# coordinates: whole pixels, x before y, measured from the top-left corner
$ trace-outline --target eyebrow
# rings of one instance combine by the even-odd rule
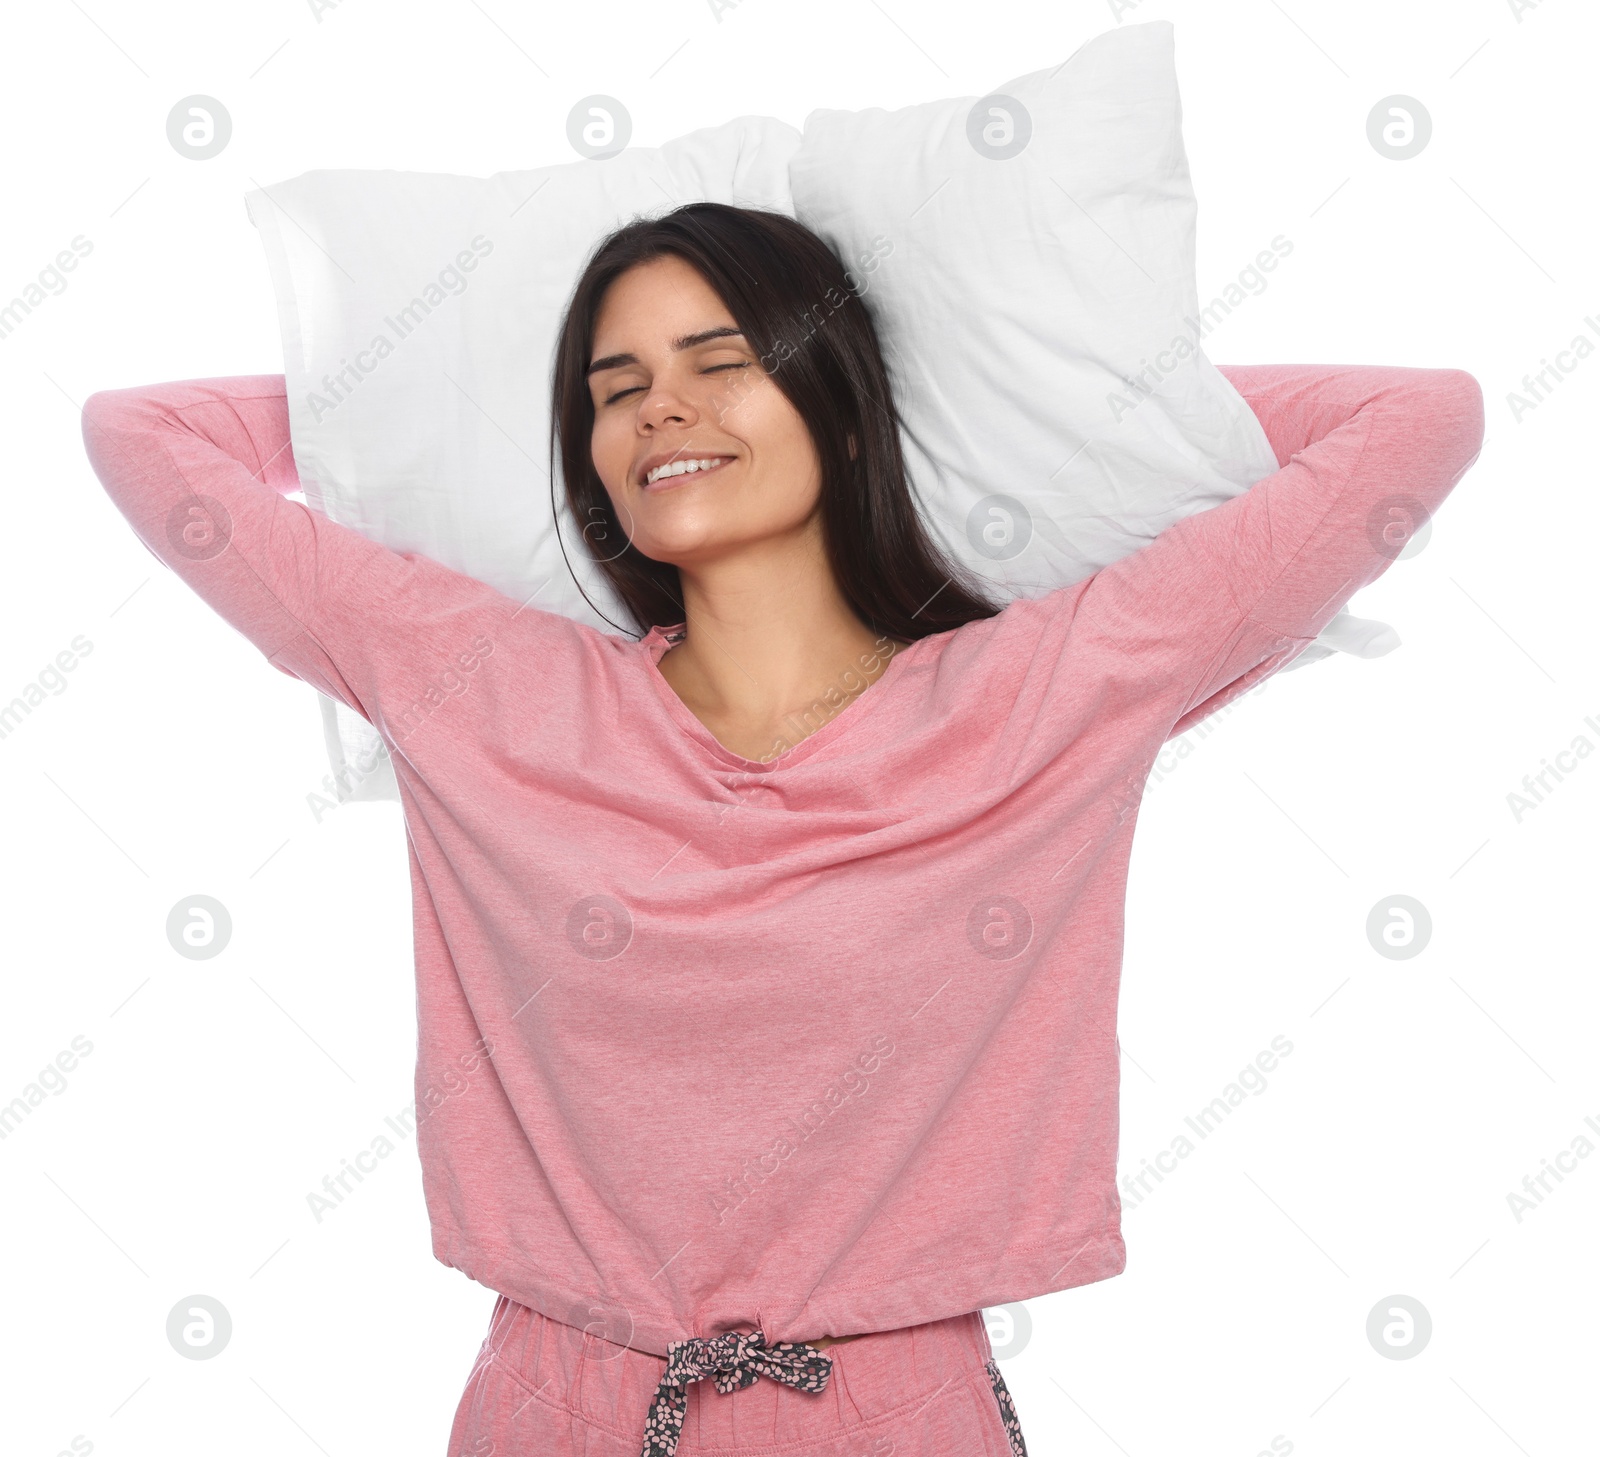
[[[744,338],[742,330],[732,326],[720,326],[680,337],[672,342],[674,351],[682,351],[717,338],[730,337]],[[637,356],[631,353],[619,353],[595,359],[588,367],[586,376],[606,370],[639,363]]]

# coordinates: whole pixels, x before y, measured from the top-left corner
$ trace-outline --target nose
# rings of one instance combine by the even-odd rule
[[[698,421],[698,413],[690,400],[666,383],[654,384],[641,401],[637,418],[641,429],[647,426],[657,429],[670,425],[692,425]]]

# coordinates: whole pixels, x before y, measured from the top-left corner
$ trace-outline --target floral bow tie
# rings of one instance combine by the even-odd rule
[[[734,1331],[710,1338],[689,1338],[669,1344],[666,1368],[648,1413],[641,1457],[674,1457],[686,1414],[688,1384],[711,1376],[718,1392],[726,1395],[747,1386],[764,1376],[803,1391],[819,1393],[827,1386],[833,1358],[808,1344],[787,1342],[768,1347],[763,1333]]]

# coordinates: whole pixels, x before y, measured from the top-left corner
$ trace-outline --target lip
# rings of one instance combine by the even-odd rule
[[[670,462],[654,462],[647,465],[641,475],[641,490],[648,492],[656,492],[666,490],[685,483],[698,480],[715,473],[733,463],[736,457],[724,456],[717,464],[709,468],[702,468],[694,472],[686,472],[662,478],[652,484],[642,478],[658,465]],[[673,459],[685,459],[708,458],[685,453],[678,455]]]

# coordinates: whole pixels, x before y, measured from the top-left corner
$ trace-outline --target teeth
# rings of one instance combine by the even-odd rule
[[[725,457],[677,460],[655,468],[647,474],[647,483],[653,483],[660,479],[710,468],[722,463]]]

